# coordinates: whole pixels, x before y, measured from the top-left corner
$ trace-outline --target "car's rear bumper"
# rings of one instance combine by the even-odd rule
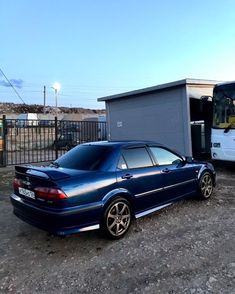
[[[54,209],[39,207],[25,201],[17,195],[12,194],[10,198],[14,209],[13,211],[15,215],[24,221],[39,228],[47,231],[54,234],[61,235],[65,235],[90,230],[99,229],[100,217],[101,217],[102,205],[98,204],[91,205],[85,206],[80,206],[63,209],[63,208],[58,209]]]

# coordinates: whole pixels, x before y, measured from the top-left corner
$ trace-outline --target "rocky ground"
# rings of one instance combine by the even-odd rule
[[[141,219],[135,221],[129,233],[122,239],[118,241],[110,241],[103,239],[96,231],[62,238],[52,236],[17,219],[12,213],[12,208],[9,201],[13,172],[12,168],[0,168],[0,293],[122,293],[219,293],[227,294],[235,293],[235,234],[234,230],[235,186],[235,166],[216,165],[218,181],[213,197],[207,201],[199,201],[195,199],[180,202],[168,208]]]
[[[11,114],[17,113],[15,114],[26,113],[35,113],[39,114],[44,113],[44,106],[42,105],[30,104],[26,104],[20,103],[22,104],[8,103],[1,103],[0,101],[0,113],[2,114],[6,114],[13,113]],[[78,108],[72,107],[74,108],[66,107],[61,107],[57,108],[50,106],[46,106],[45,108],[45,112],[48,113],[59,113],[57,112],[67,113],[96,114],[105,114],[105,110],[103,109],[94,109]]]
[[[44,107],[43,105],[33,104],[26,104],[20,103],[22,104],[8,103],[1,103],[0,101],[0,113],[4,114],[7,113],[22,113],[26,112],[35,113],[43,113],[44,111]],[[96,113],[103,114],[105,110],[97,109],[91,109],[76,107],[65,107],[61,106],[63,107],[59,107],[59,111],[66,113]],[[51,106],[46,106],[46,112],[52,112],[55,108]]]

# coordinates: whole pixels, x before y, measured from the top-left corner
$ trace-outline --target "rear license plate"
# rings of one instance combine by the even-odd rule
[[[35,199],[35,193],[34,192],[24,188],[19,187],[19,194],[23,195],[30,198]]]

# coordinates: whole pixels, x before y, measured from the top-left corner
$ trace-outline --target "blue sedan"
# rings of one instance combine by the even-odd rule
[[[48,166],[39,167],[29,165],[15,166],[14,192],[11,196],[11,201],[14,208],[14,214],[24,221],[58,235],[63,235],[96,229],[100,229],[109,237],[117,239],[123,236],[128,230],[133,219],[141,217],[165,207],[180,199],[192,196],[197,196],[202,199],[208,199],[212,194],[215,183],[215,172],[213,166],[209,163],[195,161],[190,158],[186,158],[164,146],[153,142],[137,141],[127,141],[125,142],[96,142],[79,145],[62,156]]]

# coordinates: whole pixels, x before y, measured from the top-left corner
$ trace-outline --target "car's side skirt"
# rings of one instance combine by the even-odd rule
[[[169,203],[153,208],[139,213],[135,214],[135,218],[139,218],[151,213],[152,213],[168,206],[174,203],[172,202],[170,203]]]
[[[81,232],[93,230],[96,230],[100,228],[100,225],[98,224],[96,225],[88,226],[80,229],[79,231]]]
[[[60,236],[64,236],[72,234],[74,234],[78,233],[92,230],[96,230],[100,229],[100,225],[98,224],[94,224],[96,225],[92,225],[81,228],[75,228],[63,230],[57,230],[55,233]]]

